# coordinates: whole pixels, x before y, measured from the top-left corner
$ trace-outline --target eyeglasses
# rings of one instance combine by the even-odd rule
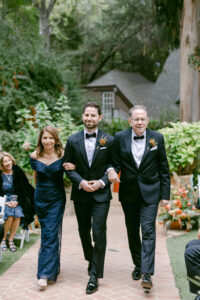
[[[146,119],[144,118],[131,118],[131,120],[137,123],[141,121],[142,123],[146,122]]]

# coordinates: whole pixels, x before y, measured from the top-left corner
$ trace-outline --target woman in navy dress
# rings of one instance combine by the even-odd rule
[[[47,287],[48,282],[56,282],[60,269],[60,249],[61,245],[62,223],[63,215],[65,207],[66,199],[63,180],[63,151],[61,142],[59,138],[57,130],[51,126],[46,126],[40,131],[36,150],[31,155],[31,165],[34,171],[34,177],[36,185],[34,199],[36,212],[41,226],[41,243],[38,260],[38,270],[37,275],[39,288],[43,289]]]

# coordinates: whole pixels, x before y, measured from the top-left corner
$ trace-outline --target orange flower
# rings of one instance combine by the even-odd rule
[[[192,205],[192,204],[188,202],[187,205],[188,207]]]
[[[177,209],[174,211],[178,214],[181,214],[183,210],[179,209]]]

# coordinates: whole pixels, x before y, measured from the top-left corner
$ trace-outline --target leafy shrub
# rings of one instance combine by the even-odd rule
[[[199,159],[198,159],[200,152],[200,122],[191,123],[181,122],[176,123],[170,123],[171,128],[164,128],[159,131],[164,135],[165,141],[166,151],[168,159],[169,164],[170,172],[175,172],[180,175],[192,174],[197,167],[199,163]]]
[[[64,145],[69,135],[81,129],[81,126],[77,126],[73,123],[73,119],[71,116],[71,109],[69,106],[69,99],[65,96],[60,96],[55,106],[53,114],[50,111],[47,105],[43,102],[38,103],[36,106],[31,109],[21,109],[16,112],[17,118],[17,122],[21,128],[15,132],[9,133],[5,131],[0,131],[0,136],[2,143],[2,148],[7,151],[13,154],[19,164],[27,173],[32,174],[32,171],[30,165],[30,153],[35,150],[38,138],[39,132],[44,126],[51,125],[58,129],[61,140]]]

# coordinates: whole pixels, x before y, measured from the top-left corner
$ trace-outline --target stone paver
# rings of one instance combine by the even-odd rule
[[[34,299],[43,300],[74,300],[82,299],[99,300],[108,300],[113,299],[126,300],[130,299],[139,300],[143,299],[160,300],[180,300],[178,290],[175,285],[166,246],[166,235],[162,227],[158,225],[157,230],[156,264],[155,273],[153,277],[153,287],[150,293],[145,293],[141,287],[141,282],[131,280],[131,274],[133,266],[129,251],[123,213],[121,207],[115,199],[111,206],[108,218],[107,250],[106,254],[104,278],[99,280],[99,291],[92,295],[86,295],[85,290],[88,279],[87,270],[87,263],[84,259],[80,241],[78,234],[76,218],[73,214],[69,216],[66,214],[63,223],[62,258],[61,259],[61,273],[56,284],[52,284],[44,291],[39,291],[37,285],[36,273],[37,267],[37,255],[40,242],[36,242],[17,262],[0,277],[0,299],[5,300],[13,299],[28,300]]]

